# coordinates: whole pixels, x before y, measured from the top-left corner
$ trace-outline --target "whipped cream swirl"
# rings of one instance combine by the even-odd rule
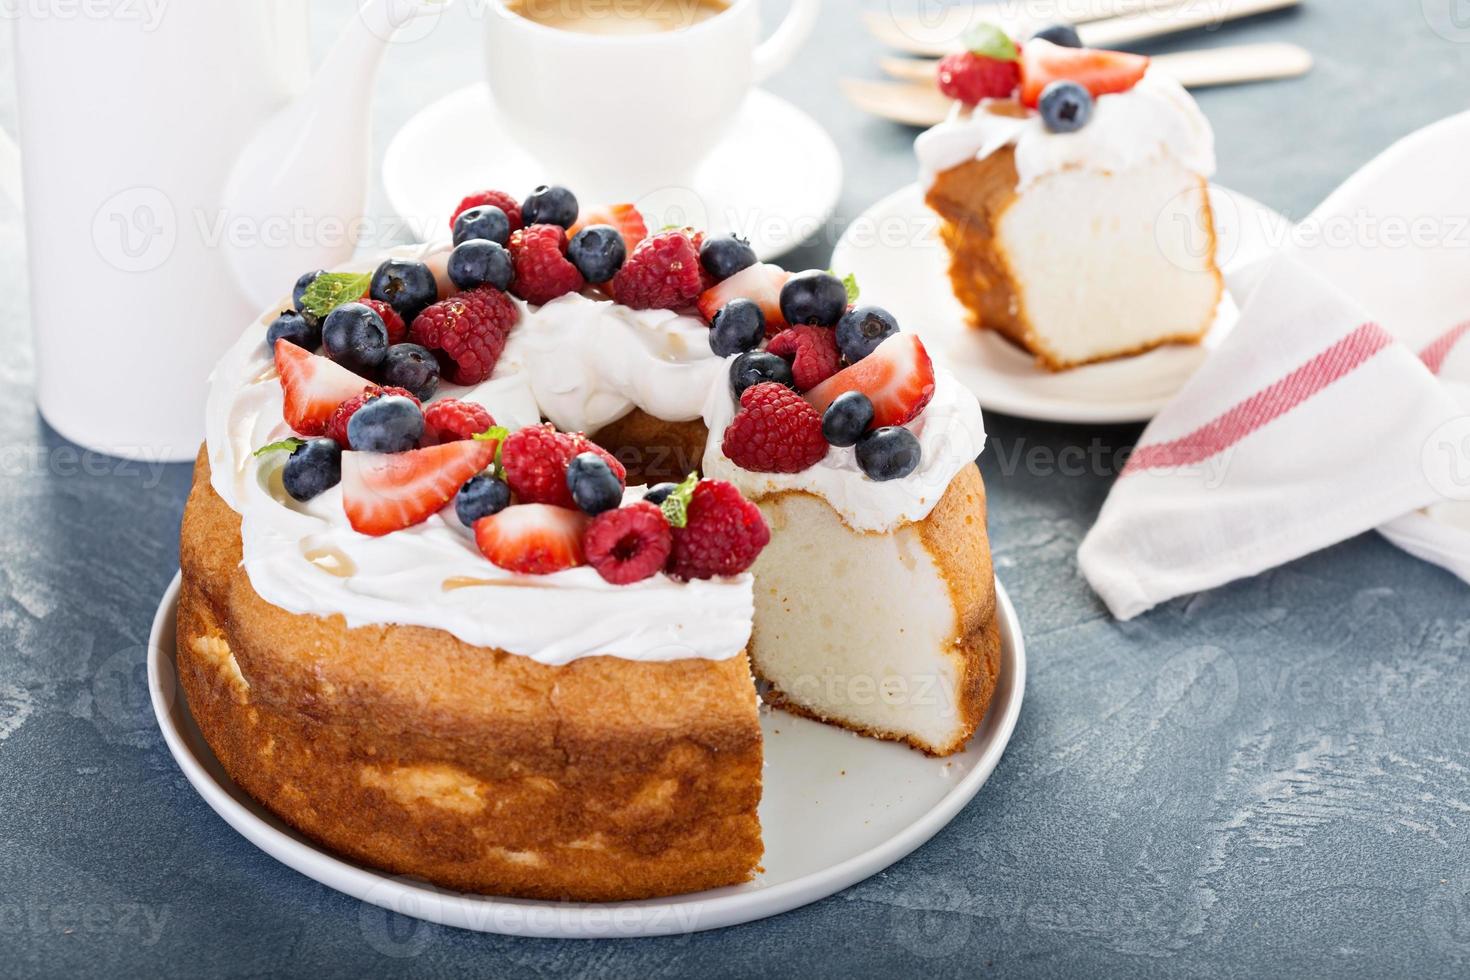
[[[917,469],[904,478],[881,482],[873,480],[860,471],[853,448],[830,447],[825,458],[799,473],[762,473],[743,469],[731,461],[722,450],[723,436],[737,409],[727,384],[711,392],[703,415],[711,433],[704,459],[704,475],[733,483],[749,499],[758,500],[778,493],[800,491],[823,497],[853,530],[884,533],[928,517],[960,470],[973,464],[984,448],[986,437],[982,413],[975,395],[946,370],[936,369],[934,397],[921,415],[906,426],[918,439],[923,456]]]
[[[588,566],[544,576],[518,576],[486,562],[450,506],[419,525],[380,537],[359,534],[346,521],[340,486],[302,504],[285,495],[280,479],[285,454],[256,458],[253,450],[293,434],[283,420],[283,396],[264,337],[273,312],[250,326],[214,370],[207,407],[208,448],[214,489],[241,518],[244,569],[261,598],[292,613],[343,617],[349,627],[397,623],[442,629],[471,644],[502,649],[553,666],[600,654],[641,661],[730,658],[745,649],[753,617],[752,576],[684,583],[660,575],[629,586],[612,586]],[[534,309],[518,301],[522,314],[491,379],[471,388],[442,385],[440,395],[483,404],[501,425],[514,429],[548,419],[564,431],[595,431],[637,408],[670,422],[704,419],[712,431],[704,475],[732,481],[752,498],[783,489],[803,489],[826,498],[853,528],[878,532],[927,517],[960,467],[970,464],[983,448],[984,432],[978,403],[953,377],[941,371],[932,404],[912,426],[925,452],[921,469],[903,480],[875,484],[857,469],[852,450],[835,450],[806,473],[784,476],[751,473],[734,466],[719,450],[721,436],[734,412],[726,361],[712,354],[703,322],[668,311],[637,311],[591,296],[569,295]],[[443,248],[409,248],[393,252],[443,270]],[[629,488],[627,499],[638,499],[641,488]]]
[[[946,121],[920,134],[915,143],[923,187],[930,188],[938,174],[973,159],[985,159],[1007,146],[1014,147],[1020,191],[1048,175],[1071,169],[1118,174],[1168,156],[1187,169],[1208,179],[1216,169],[1213,131],[1194,99],[1177,81],[1151,68],[1132,90],[1098,97],[1091,122],[1075,133],[1050,133],[1037,112],[1014,115],[1015,103],[986,100],[972,109],[957,103]]]

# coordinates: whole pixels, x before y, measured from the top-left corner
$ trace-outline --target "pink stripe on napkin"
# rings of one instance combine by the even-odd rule
[[[1419,356],[1433,374],[1439,374],[1449,354],[1470,331],[1470,320],[1452,328],[1420,351]]]
[[[1197,464],[1225,450],[1314,396],[1352,372],[1394,342],[1393,338],[1376,323],[1366,323],[1281,379],[1239,403],[1205,425],[1182,437],[1168,442],[1139,447],[1131,456],[1122,474]]]

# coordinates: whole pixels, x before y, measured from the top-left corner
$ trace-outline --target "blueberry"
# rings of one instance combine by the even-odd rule
[[[424,264],[396,258],[385,261],[375,272],[371,281],[370,292],[371,298],[388,303],[397,311],[406,323],[410,323],[423,309],[437,300],[438,288],[433,272]]]
[[[380,370],[382,381],[385,386],[402,388],[409,391],[422,402],[428,402],[438,390],[441,368],[435,354],[426,348],[412,343],[403,343],[389,347]]]
[[[605,459],[596,453],[586,451],[574,457],[568,466],[566,474],[566,483],[574,501],[583,512],[593,516],[620,507],[623,493],[622,483]]]
[[[847,290],[842,281],[832,274],[818,271],[807,271],[791,277],[782,289],[780,295],[780,308],[787,323],[791,325],[811,325],[834,326],[845,313],[848,303]]]
[[[886,310],[876,306],[866,306],[857,308],[845,314],[839,322],[836,331],[836,339],[839,349],[849,364],[856,363],[869,355],[885,340],[899,332],[899,325],[893,315]]]
[[[504,481],[488,475],[479,475],[466,482],[457,493],[455,499],[455,511],[460,521],[467,527],[472,526],[478,519],[498,513],[510,505],[511,491]]]
[[[645,494],[643,499],[648,502],[659,505],[671,495],[677,488],[677,484],[667,482],[658,484],[650,488]]]
[[[1050,83],[1042,92],[1039,105],[1042,120],[1047,129],[1054,133],[1069,133],[1078,131],[1087,125],[1093,113],[1094,101],[1089,91],[1079,83],[1067,79]]]
[[[1083,43],[1075,28],[1068,24],[1060,23],[1045,28],[1036,32],[1032,38],[1048,41],[1059,46],[1071,48],[1083,48]]]
[[[766,320],[763,312],[757,303],[749,299],[737,298],[728,303],[718,311],[712,321],[710,329],[710,346],[715,354],[724,357],[752,350],[758,346],[764,338],[766,329]]]
[[[568,258],[589,283],[602,283],[611,280],[625,262],[627,255],[626,243],[619,232],[613,227],[606,225],[594,225],[583,229],[569,242],[567,253]]]
[[[334,309],[322,323],[322,344],[328,357],[352,371],[361,374],[368,373],[384,361],[388,347],[388,335],[385,323],[376,311],[362,303],[347,303]]]
[[[397,453],[413,449],[423,434],[424,420],[422,412],[412,400],[400,395],[387,395],[369,401],[353,413],[348,423],[348,442],[355,450],[383,453]]]
[[[468,209],[460,214],[454,223],[453,234],[453,244],[458,245],[471,240],[488,240],[504,246],[508,243],[511,232],[509,218],[502,209],[493,205],[484,205]]]
[[[871,425],[874,418],[874,406],[867,396],[857,391],[850,391],[836,397],[824,413],[822,419],[822,430],[827,443],[837,447],[850,447],[856,445]]]
[[[707,273],[718,281],[722,281],[757,263],[758,257],[748,241],[732,234],[705,239],[699,251],[701,264]]]
[[[514,266],[510,253],[502,245],[490,240],[472,239],[457,246],[452,252],[447,263],[448,276],[459,289],[466,290],[485,285],[504,291],[508,289],[514,276]]]
[[[787,361],[775,355],[760,351],[752,351],[740,355],[731,364],[730,377],[733,394],[738,399],[746,389],[756,384],[767,382],[776,382],[796,390],[791,367]]]
[[[293,305],[296,311],[303,313],[309,320],[315,321],[319,319],[303,310],[305,292],[316,278],[324,273],[324,269],[319,269],[304,274],[298,279],[293,290]]]
[[[536,188],[522,205],[522,220],[525,225],[542,224],[558,225],[564,228],[569,228],[576,223],[580,208],[577,199],[573,193],[565,187],[541,185]]]
[[[312,499],[339,483],[341,478],[341,449],[334,440],[327,438],[312,438],[295,449],[285,463],[282,476],[284,489],[293,499],[302,502]]]
[[[267,346],[273,352],[277,341],[283,339],[308,351],[314,351],[321,345],[321,327],[320,322],[302,313],[293,310],[283,312],[272,322],[267,333]]]
[[[908,430],[900,427],[884,427],[867,434],[857,443],[856,456],[860,467],[867,476],[876,481],[887,481],[904,477],[916,470],[921,458],[921,448],[917,438]]]

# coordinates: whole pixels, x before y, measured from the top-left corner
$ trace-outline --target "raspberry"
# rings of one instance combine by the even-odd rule
[[[387,328],[389,345],[395,345],[403,342],[407,339],[408,329],[400,314],[387,302],[365,298],[359,301],[377,312],[384,322]]]
[[[502,453],[502,462],[506,475],[506,481],[521,503],[541,503],[573,509],[577,509],[566,480],[567,467],[573,458],[584,452],[594,452],[605,460],[620,481],[626,481],[626,469],[613,456],[594,444],[583,435],[560,433],[548,424],[521,429],[507,437]]]
[[[634,309],[673,309],[692,304],[704,290],[697,246],[690,233],[685,231],[669,231],[646,238],[630,255],[611,283],[611,295],[619,303]]]
[[[541,305],[566,294],[582,290],[586,284],[580,272],[566,257],[568,243],[565,230],[556,225],[533,225],[512,233],[509,247],[515,266],[515,277],[511,285],[511,292],[530,304]]]
[[[823,459],[829,448],[822,431],[822,416],[799,395],[783,385],[773,382],[764,382],[746,389],[739,400],[741,408],[726,430],[722,444],[723,451],[730,460],[745,469],[757,472],[792,473],[803,471]]]
[[[767,346],[767,352],[778,356],[791,363],[794,382],[799,390],[805,392],[837,373],[841,367],[841,357],[837,344],[834,330],[825,327],[804,325],[788,328],[772,338]]]
[[[510,331],[519,320],[520,310],[503,293],[489,286],[483,286],[435,303],[427,308],[414,319],[410,333],[413,342],[444,353],[452,363],[447,373],[449,380],[458,385],[476,385],[490,377],[505,346]]]
[[[495,420],[483,406],[450,398],[446,398],[430,404],[424,411],[425,428],[422,443],[426,446],[449,442],[467,440],[495,425]]]
[[[380,387],[375,385],[366,387],[362,393],[347,400],[340,404],[328,420],[325,435],[335,441],[344,449],[352,449],[347,434],[348,423],[355,412],[370,401],[389,395],[396,395],[409,398],[416,404],[421,404],[418,398],[408,391],[397,387]]]
[[[583,544],[586,559],[607,582],[619,585],[629,584],[649,578],[663,568],[672,550],[673,534],[667,520],[658,506],[644,500],[631,505],[603,513],[592,520],[584,535]]]
[[[948,55],[940,61],[938,68],[938,86],[944,95],[972,106],[987,98],[1003,99],[1011,97],[1022,81],[1019,61],[1004,61],[986,57],[969,52]]]
[[[492,205],[501,209],[509,219],[511,232],[518,230],[522,227],[522,218],[519,202],[504,192],[493,190],[484,190],[466,196],[454,211],[449,222],[452,231],[458,216],[468,209],[484,205]]]
[[[758,507],[745,499],[733,485],[722,481],[703,480],[695,488],[687,509],[687,525],[673,530],[673,543],[668,568],[669,574],[682,579],[704,579],[737,575],[749,569],[771,538],[769,529]]]

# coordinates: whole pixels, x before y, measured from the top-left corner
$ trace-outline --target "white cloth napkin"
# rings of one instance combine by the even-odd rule
[[[1242,307],[1240,322],[1214,355],[1149,426],[1079,551],[1080,569],[1117,618],[1130,619],[1162,601],[1250,576],[1376,527],[1395,544],[1470,579],[1470,467],[1470,211],[1470,185],[1461,174],[1470,154],[1470,113],[1417,132],[1362,169],[1300,226],[1275,257],[1231,273],[1229,287]]]

